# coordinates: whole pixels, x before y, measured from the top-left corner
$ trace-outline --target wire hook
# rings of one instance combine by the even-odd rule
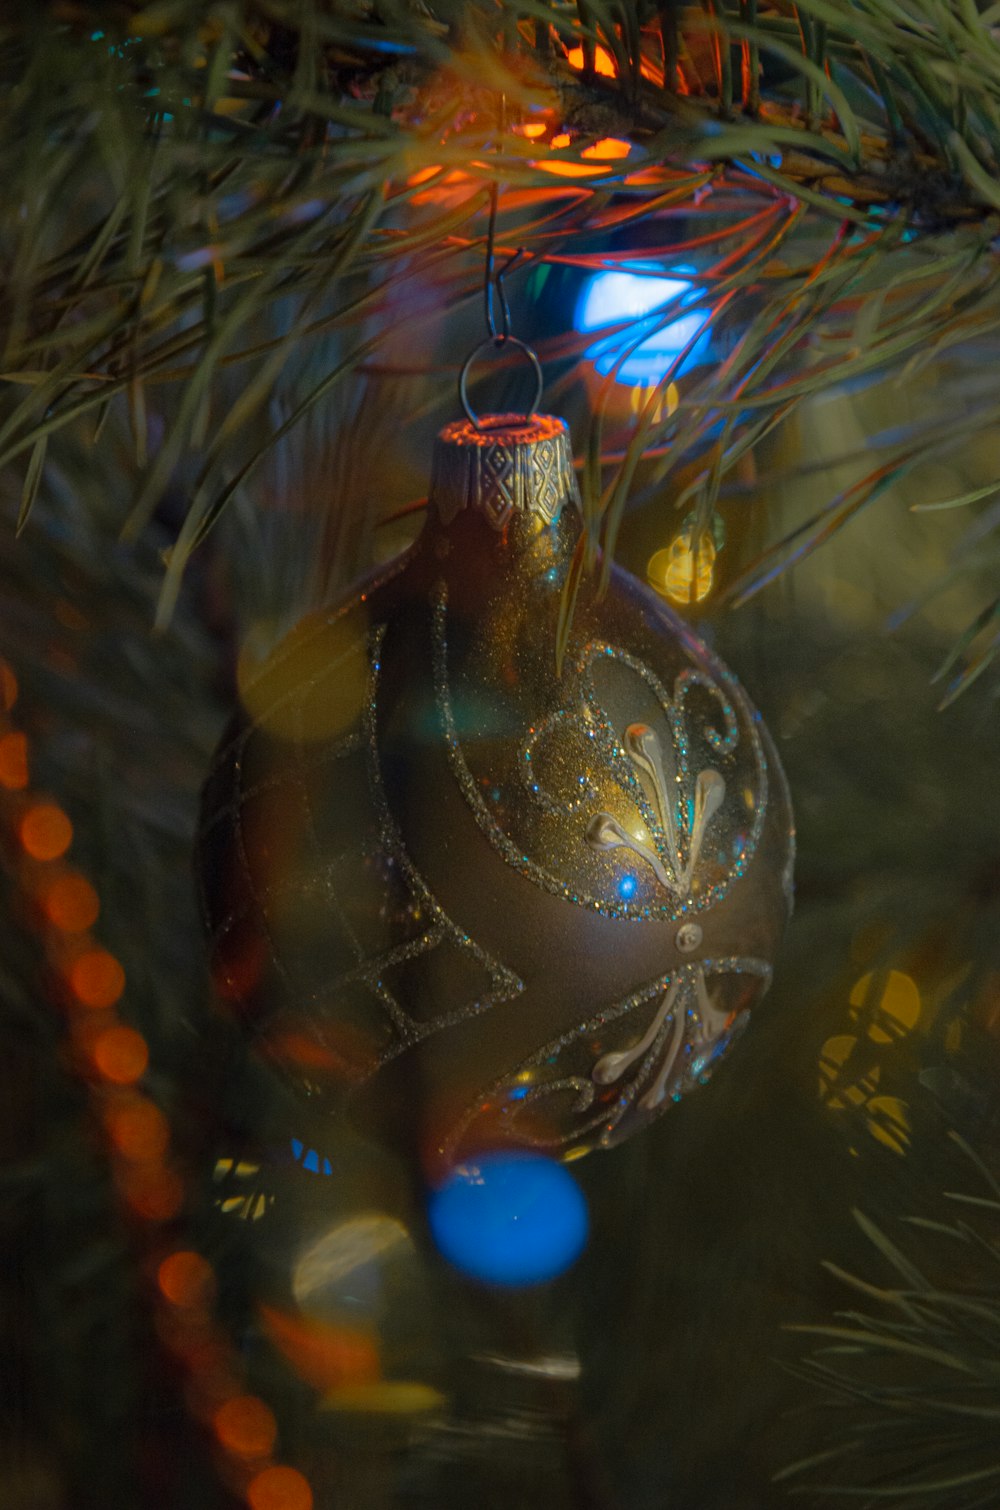
[[[543,382],[540,365],[536,354],[530,346],[513,336],[510,309],[504,282],[508,274],[531,255],[523,248],[518,248],[497,269],[496,262],[496,233],[499,193],[499,182],[495,177],[490,186],[489,211],[486,240],[483,294],[486,338],[473,349],[460,370],[459,395],[463,411],[477,430],[481,429],[479,417],[471,408],[467,391],[468,373],[476,357],[489,345],[500,349],[509,342],[513,343],[528,357],[536,376],[536,394],[533,406],[524,417],[535,411],[540,400]],[[506,95],[501,95],[498,123],[497,151],[501,151],[501,144],[506,122]]]

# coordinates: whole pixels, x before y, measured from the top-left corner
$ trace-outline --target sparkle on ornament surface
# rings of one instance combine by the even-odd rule
[[[603,377],[614,370],[615,381],[632,386],[658,384],[690,342],[695,342],[678,371],[700,359],[708,340],[705,311],[679,312],[698,294],[684,267],[668,273],[660,262],[634,262],[620,269],[599,271],[587,283],[578,303],[575,323],[579,331],[586,332],[630,322],[628,328],[603,337],[586,349],[585,355]],[[675,318],[663,322],[661,310],[675,300],[679,311]]]
[[[430,1229],[444,1257],[475,1280],[503,1286],[524,1286],[546,1282],[558,1276],[578,1258],[587,1241],[589,1220],[585,1200],[575,1180],[563,1166],[540,1154],[521,1152],[514,1154],[489,1153],[457,1166],[445,1184],[431,1195],[429,1206]]]
[[[617,889],[619,896],[624,900],[630,900],[634,895],[637,888],[637,878],[631,874],[625,874],[618,882]]]

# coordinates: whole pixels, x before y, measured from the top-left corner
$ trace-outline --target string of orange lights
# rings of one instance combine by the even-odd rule
[[[128,984],[121,962],[94,937],[101,902],[93,885],[69,860],[73,839],[72,821],[55,800],[32,790],[29,740],[10,718],[20,693],[16,676],[8,663],[0,661],[0,829],[26,919],[40,940],[46,964],[48,994],[65,1016],[71,1063],[88,1087],[94,1120],[105,1140],[117,1189],[127,1212],[142,1232],[142,1258],[153,1298],[157,1335],[185,1376],[184,1396],[187,1409],[215,1443],[217,1468],[227,1489],[243,1497],[251,1510],[312,1510],[315,1497],[304,1474],[274,1458],[279,1427],[269,1405],[247,1390],[244,1370],[235,1349],[213,1317],[217,1278],[206,1256],[171,1241],[171,1225],[184,1210],[185,1178],[172,1153],[170,1130],[163,1111],[143,1088],[150,1061],[146,1038],[118,1014]]]

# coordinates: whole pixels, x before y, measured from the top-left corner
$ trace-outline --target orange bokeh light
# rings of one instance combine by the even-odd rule
[[[617,77],[618,67],[613,54],[603,46],[598,45],[595,49],[594,70],[597,76]],[[655,83],[663,85],[663,70],[657,67],[649,57],[643,57],[640,62],[640,72],[642,77]],[[567,51],[567,61],[570,67],[581,71],[584,66],[584,50],[581,44]]]
[[[163,1296],[174,1305],[183,1309],[199,1308],[210,1304],[215,1292],[215,1277],[211,1264],[200,1254],[192,1250],[179,1250],[162,1259],[157,1271],[157,1282]]]
[[[146,1097],[136,1096],[109,1108],[105,1114],[105,1125],[114,1147],[125,1158],[134,1162],[148,1162],[162,1159],[169,1145],[169,1128],[165,1117],[158,1107]]]
[[[260,1314],[269,1337],[301,1377],[316,1389],[326,1392],[347,1386],[373,1384],[380,1380],[381,1372],[378,1348],[373,1335],[358,1328],[341,1326],[261,1306]]]
[[[631,149],[628,142],[615,138],[604,138],[582,150],[581,157],[591,160],[595,165],[588,162],[538,160],[531,164],[552,175],[570,178],[587,178],[599,175],[606,170],[595,164],[623,159],[628,156]],[[570,146],[571,138],[566,132],[554,137],[550,144],[553,149],[560,150]]]
[[[0,785],[9,790],[23,790],[28,784],[27,739],[23,733],[11,732],[0,738]]]
[[[595,47],[594,70],[597,75],[608,77],[616,77],[617,69],[615,61],[611,53],[602,46]],[[568,50],[567,61],[570,67],[577,69],[584,69],[584,47],[580,45]]]
[[[407,185],[411,187],[415,187],[429,180],[441,171],[440,165],[429,165],[415,171],[407,180]]]
[[[29,808],[22,818],[19,827],[19,837],[24,848],[32,858],[43,861],[56,859],[66,852],[72,840],[72,824],[63,810],[53,803],[40,802]]]
[[[6,662],[0,662],[0,708],[7,713],[13,708],[18,696],[18,682],[12,670]]]
[[[310,1485],[303,1475],[293,1468],[282,1466],[273,1466],[264,1469],[254,1477],[247,1489],[247,1500],[251,1510],[312,1510],[314,1502]]]
[[[177,1173],[158,1164],[131,1169],[119,1178],[119,1187],[126,1204],[138,1215],[146,1220],[155,1222],[168,1221],[177,1215],[183,1205],[184,1195],[183,1183]]]
[[[277,1435],[277,1425],[274,1415],[266,1404],[256,1396],[244,1395],[225,1401],[214,1414],[213,1424],[216,1435],[223,1448],[237,1456],[250,1459],[266,1457],[272,1451]]]
[[[630,143],[623,139],[613,138],[604,138],[586,148],[580,153],[583,158],[609,161],[622,159],[628,157],[631,150]]]
[[[100,909],[99,899],[94,888],[86,878],[75,872],[67,872],[55,879],[45,892],[42,905],[49,920],[54,926],[66,932],[77,933],[85,931],[96,922]]]
[[[105,949],[93,948],[87,950],[74,961],[69,972],[69,982],[76,997],[84,1006],[99,1009],[111,1007],[120,999],[125,985],[125,973],[119,961]]]
[[[134,1029],[122,1024],[106,1028],[98,1034],[92,1049],[94,1064],[104,1078],[114,1083],[125,1085],[135,1082],[144,1074],[148,1065],[149,1055],[148,1047],[142,1035]]]

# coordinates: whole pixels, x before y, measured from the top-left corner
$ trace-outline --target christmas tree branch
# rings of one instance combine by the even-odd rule
[[[127,408],[138,480],[126,531],[142,530],[170,486],[181,483],[192,507],[171,559],[163,609],[168,612],[184,563],[261,458],[376,350],[401,286],[433,285],[441,300],[469,297],[490,179],[504,185],[502,233],[536,262],[556,261],[630,223],[662,224],[671,255],[698,241],[661,218],[679,206],[715,240],[715,260],[698,274],[704,320],[738,333],[728,358],[695,378],[669,416],[661,403],[674,371],[652,392],[625,456],[608,471],[599,401],[582,476],[591,543],[612,555],[624,512],[641,494],[677,492],[719,487],[747,444],[804,397],[992,336],[1000,316],[1000,288],[993,243],[1000,200],[1000,52],[987,13],[928,0],[903,9],[874,0],[802,0],[790,10],[745,3],[697,8],[639,3],[414,4],[242,3],[210,11],[193,0],[164,0],[144,7],[77,4],[5,25],[7,114],[0,130],[4,247],[10,271],[3,311],[1,465],[22,468],[21,528],[27,523],[53,445],[63,431],[96,436],[113,405]],[[820,543],[899,474],[899,460],[882,464],[846,499],[836,499],[746,571],[733,596],[744,596]],[[304,353],[319,339],[337,344],[329,370],[300,392]],[[902,449],[910,466],[947,442],[921,434]],[[276,392],[288,415],[262,443],[259,424]],[[974,423],[994,423],[994,407],[982,405]]]

